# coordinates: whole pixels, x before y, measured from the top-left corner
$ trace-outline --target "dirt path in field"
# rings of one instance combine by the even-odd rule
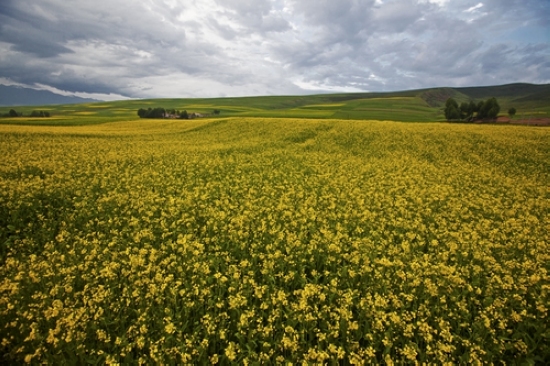
[[[508,117],[500,117],[497,119],[497,123],[501,123],[518,124],[522,125],[543,126],[550,126],[550,118],[523,118],[517,117],[513,119],[511,119]]]

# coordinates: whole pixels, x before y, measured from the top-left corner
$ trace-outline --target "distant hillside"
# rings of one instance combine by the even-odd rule
[[[97,102],[97,100],[91,99],[68,96],[64,96],[47,91],[41,90],[36,90],[28,88],[24,88],[15,86],[10,86],[0,85],[0,106],[35,106],[46,105],[69,104],[73,104],[93,102]]]
[[[243,117],[370,120],[387,120],[413,122],[445,121],[443,110],[446,101],[450,96],[459,103],[473,101],[477,102],[496,96],[501,108],[499,113],[504,117],[512,106],[517,111],[516,118],[522,120],[550,118],[550,85],[512,84],[511,85],[463,88],[452,88],[446,87],[390,92],[376,92],[282,96],[265,96],[214,98],[138,99],[106,102],[92,101],[86,104],[84,99],[55,96],[64,99],[55,106],[47,106],[53,118],[34,120],[2,118],[0,123],[57,124],[92,124],[118,120],[131,120],[138,119],[137,110],[158,107],[208,115],[212,118]],[[8,113],[11,106],[15,106],[16,111],[28,117],[34,109],[40,109],[40,105],[55,102],[34,99],[34,106],[18,106],[14,103],[7,107],[0,107],[0,116]],[[214,109],[221,113],[212,116]],[[0,105],[4,103],[0,94]]]
[[[511,84],[498,86],[469,87],[457,88],[445,87],[387,92],[353,93],[332,95],[328,94],[315,96],[321,99],[334,102],[346,102],[359,99],[386,98],[395,98],[416,97],[425,101],[428,106],[435,108],[439,108],[443,106],[448,98],[452,98],[459,102],[466,102],[472,100],[479,101],[494,97],[505,103],[515,103],[521,106],[532,104],[532,106],[541,106],[541,104],[550,104],[550,84],[545,84],[541,85],[522,83]],[[298,100],[306,99],[303,97]]]
[[[545,100],[550,101],[550,84],[539,85],[520,83],[512,84],[497,86],[476,87],[456,88],[454,89],[474,99],[483,99],[491,97],[515,100],[521,99],[524,100]]]

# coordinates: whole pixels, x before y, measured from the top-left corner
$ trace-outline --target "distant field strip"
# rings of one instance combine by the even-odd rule
[[[550,358],[550,331],[548,319],[550,280],[550,129],[514,126],[235,117],[219,119],[175,120],[131,120],[83,126],[44,126],[0,125],[0,363],[9,364],[383,364],[545,364]]]

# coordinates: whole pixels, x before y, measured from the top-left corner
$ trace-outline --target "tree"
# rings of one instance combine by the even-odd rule
[[[165,118],[165,116],[166,112],[164,108],[159,108],[158,108],[153,109],[149,108],[146,110],[142,108],[137,111],[139,112],[137,112],[141,119],[142,118]]]
[[[10,109],[9,114],[10,117],[18,117],[18,114],[14,109]]]
[[[473,113],[477,113],[478,112],[478,108],[476,104],[473,100],[471,100],[469,105],[471,110],[472,110]]]
[[[445,109],[444,111],[445,117],[448,121],[451,120],[456,120],[460,119],[460,113],[457,102],[453,99],[452,98],[448,98],[445,105]]]
[[[481,101],[479,102],[478,103],[476,107],[477,116],[478,120],[480,118],[484,118],[480,116],[481,110],[483,109],[485,102]]]
[[[172,116],[179,116],[180,119],[189,119],[190,116],[186,110],[181,111],[174,109],[165,110],[164,108],[158,107],[153,109],[151,108],[146,109],[140,108],[137,113],[140,118],[166,118],[167,114],[169,114]]]
[[[152,109],[151,116],[148,118],[165,118],[165,116],[166,112],[164,108],[159,107]]]
[[[50,117],[50,113],[47,111],[43,111],[33,110],[30,115],[32,117]]]
[[[461,119],[464,120],[471,121],[476,110],[476,105],[472,100],[468,103],[464,102],[460,104]]]
[[[480,119],[496,119],[500,111],[500,107],[496,99],[496,98],[493,97],[484,102],[479,109],[477,117]]]
[[[477,106],[473,100],[472,100],[469,102],[468,109],[469,114],[468,119],[469,121],[473,121],[474,117],[474,113],[477,113]]]
[[[142,108],[140,108],[137,113],[140,118],[146,118],[147,116],[148,111]]]
[[[491,106],[488,113],[488,117],[492,119],[497,119],[500,111],[500,106],[496,99],[494,97],[489,100],[489,103]]]
[[[516,108],[513,107],[508,110],[508,114],[511,119],[515,116],[516,112]]]

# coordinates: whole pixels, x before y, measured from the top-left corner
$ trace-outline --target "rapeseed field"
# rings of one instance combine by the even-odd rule
[[[550,129],[491,125],[415,124],[388,122],[235,118],[222,120],[117,122],[86,127],[0,126],[0,362],[14,364],[291,364],[542,363],[550,361],[550,334],[548,316],[550,304]]]

